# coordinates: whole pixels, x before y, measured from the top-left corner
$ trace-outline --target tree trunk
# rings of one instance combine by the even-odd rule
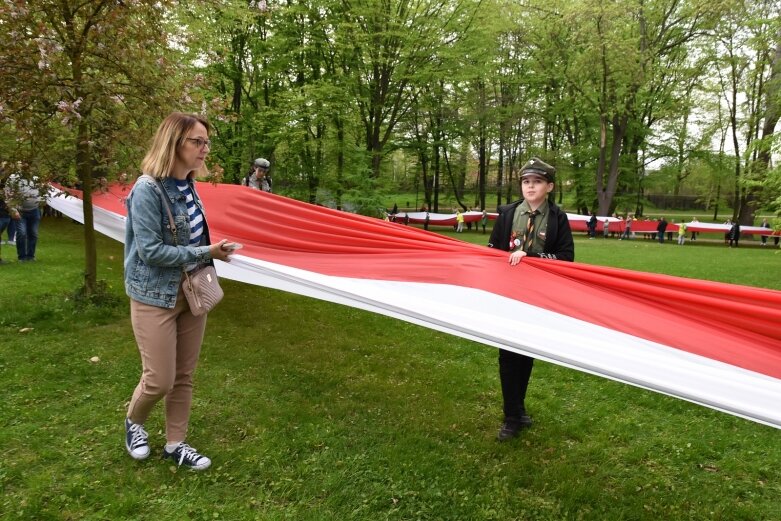
[[[434,155],[433,160],[433,207],[429,210],[435,212],[439,212],[439,200],[441,179],[440,176],[439,155],[438,148],[436,145],[433,148]]]
[[[774,131],[781,115],[779,108],[779,96],[781,92],[781,31],[779,31],[779,40],[771,58],[771,75],[767,83],[765,94],[765,109],[760,148],[754,166],[759,172],[760,176],[764,176],[770,167],[771,157],[771,142]],[[739,212],[738,221],[741,225],[750,226],[754,224],[755,204],[760,195],[761,187],[751,187],[746,189]]]
[[[505,149],[507,145],[507,122],[503,120],[499,125],[499,143],[498,141],[499,154],[497,166],[497,202],[500,206],[503,187],[505,164]],[[480,205],[483,210],[485,207],[485,179],[481,177],[479,178],[480,200]]]
[[[336,208],[341,211],[342,207],[342,203],[344,170],[344,123],[338,115],[335,119],[335,124],[337,131],[337,167],[336,176],[337,180],[336,193]]]
[[[687,105],[683,118],[682,127],[679,132],[677,142],[677,152],[676,177],[673,194],[677,198],[680,194],[681,188],[684,180],[688,175],[686,161],[685,141],[688,134],[688,124],[690,112]],[[687,87],[687,95],[686,99],[689,100],[691,96],[691,88]]]
[[[715,202],[714,207],[713,220],[716,221],[718,220],[719,204],[720,197],[721,193],[721,178],[719,178],[718,181],[716,189]]]
[[[763,144],[758,159],[766,169],[769,168],[771,159],[771,148],[769,142],[772,135],[781,115],[779,95],[781,95],[781,29],[778,36],[778,43],[773,54],[771,65],[771,76],[767,83],[765,116],[762,131],[762,138]]]
[[[432,122],[432,132],[433,144],[432,148],[433,158],[434,181],[435,179],[434,191],[433,212],[439,212],[439,201],[441,177],[442,168],[441,170],[440,152],[441,148],[439,136],[439,128],[435,118]],[[452,189],[456,192],[458,187],[452,185]]]
[[[371,167],[371,174],[373,179],[378,179],[380,175],[383,149],[383,144],[381,138],[381,110],[380,101],[378,100],[373,103],[374,106],[370,108],[373,112],[369,127],[368,146],[368,151],[371,157],[370,163]]]
[[[606,137],[605,118],[603,118],[600,148],[600,167],[598,168],[597,187],[598,208],[597,213],[601,216],[609,215],[620,172],[620,158],[623,140],[626,131],[628,119],[628,115],[614,115],[613,120],[613,126],[610,165],[606,185],[604,182],[604,173],[607,149],[606,142]]]
[[[230,146],[233,165],[231,169],[236,180],[241,181],[243,177],[242,160],[241,162],[243,144],[242,139],[242,116],[241,112],[242,106],[242,88],[243,84],[242,55],[240,54],[243,49],[243,39],[241,35],[234,35],[233,48],[234,46],[234,54],[233,58],[235,70],[233,71],[232,86],[233,88],[231,109],[236,118],[233,127],[233,139],[230,139]]]
[[[85,262],[84,281],[84,293],[87,298],[97,293],[97,260],[92,199],[93,182],[92,169],[92,161],[90,155],[89,101],[86,97],[83,87],[83,77],[81,47],[74,46],[69,54],[73,79],[75,99],[82,100],[83,111],[79,120],[76,135],[76,173],[82,184],[83,195],[84,241]]]
[[[84,292],[87,297],[94,295],[97,291],[97,265],[96,242],[94,227],[94,219],[92,201],[93,182],[92,169],[92,162],[90,156],[90,140],[88,123],[84,116],[78,123],[76,139],[76,166],[77,174],[82,183],[83,199],[85,271],[84,276]]]
[[[454,177],[448,155],[446,149],[443,149],[443,157],[445,161],[445,165],[451,182],[454,186],[457,182]],[[457,189],[454,193],[456,200],[457,204],[465,211],[467,211],[467,207],[462,200],[461,195]]]

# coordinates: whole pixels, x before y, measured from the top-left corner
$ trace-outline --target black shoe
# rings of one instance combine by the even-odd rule
[[[184,466],[192,469],[193,470],[203,470],[209,467],[211,463],[210,459],[200,454],[193,448],[182,442],[171,453],[164,449],[162,455],[163,459],[169,458],[175,461],[180,466]]]
[[[516,437],[519,435],[522,429],[530,427],[533,423],[531,417],[527,415],[524,415],[519,418],[506,418],[499,431],[497,438],[498,441],[506,441]]]
[[[132,423],[127,417],[125,421],[126,441],[126,448],[129,454],[133,459],[142,460],[148,457],[150,453],[150,449],[148,443],[148,435],[141,424]]]

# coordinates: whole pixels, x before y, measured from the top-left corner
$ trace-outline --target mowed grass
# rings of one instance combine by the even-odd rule
[[[154,452],[146,462],[133,462],[124,451],[122,422],[140,367],[122,286],[122,244],[99,237],[100,277],[107,281],[117,303],[104,307],[78,306],[72,297],[83,271],[81,227],[64,218],[43,221],[37,263],[0,265],[0,453],[1,519],[141,519],[448,520],[670,519],[781,520],[781,438],[778,430],[664,396],[538,361],[528,399],[536,424],[519,439],[502,445],[494,440],[501,416],[495,349],[363,311],[225,280],[226,299],[210,316],[196,383],[189,441],[213,459],[213,466],[202,474],[179,470],[159,459],[163,438],[162,403],[147,424]],[[660,245],[642,241],[587,240],[577,237],[577,260],[779,289],[779,250],[750,247],[730,250],[719,244]],[[486,238],[472,232],[458,237],[483,244]]]

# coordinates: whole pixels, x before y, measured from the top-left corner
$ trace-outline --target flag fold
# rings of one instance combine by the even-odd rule
[[[238,186],[198,183],[213,240],[228,239],[244,245],[231,263],[216,262],[219,276],[365,309],[480,342],[680,398],[781,429],[781,292],[777,291],[575,263],[528,258],[516,267],[509,266],[505,252],[466,243],[416,228],[337,211]],[[130,187],[114,185],[93,197],[96,230],[120,241],[124,240],[124,201]],[[51,206],[76,220],[83,221],[80,193],[53,192],[48,201]]]

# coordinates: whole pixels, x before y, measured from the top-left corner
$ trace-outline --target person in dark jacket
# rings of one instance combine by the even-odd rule
[[[729,233],[728,232],[729,238],[729,247],[731,248],[734,242],[735,247],[738,247],[739,243],[740,233],[740,225],[738,221],[735,221],[731,226]]]
[[[657,226],[658,238],[660,244],[664,243],[665,234],[668,224],[665,218],[662,216]]]
[[[594,239],[596,235],[596,231],[597,225],[598,220],[596,216],[596,213],[592,211],[590,219],[587,223],[588,233],[590,239]]]
[[[509,263],[513,266],[518,265],[525,256],[567,261],[574,261],[574,243],[567,215],[547,198],[555,186],[555,168],[535,157],[525,164],[521,170],[520,182],[523,199],[499,208],[499,213],[487,246],[510,252]],[[500,349],[499,356],[499,370],[503,399],[504,420],[497,437],[500,442],[516,437],[522,429],[531,426],[532,421],[525,408],[525,397],[534,361],[531,357]]]

